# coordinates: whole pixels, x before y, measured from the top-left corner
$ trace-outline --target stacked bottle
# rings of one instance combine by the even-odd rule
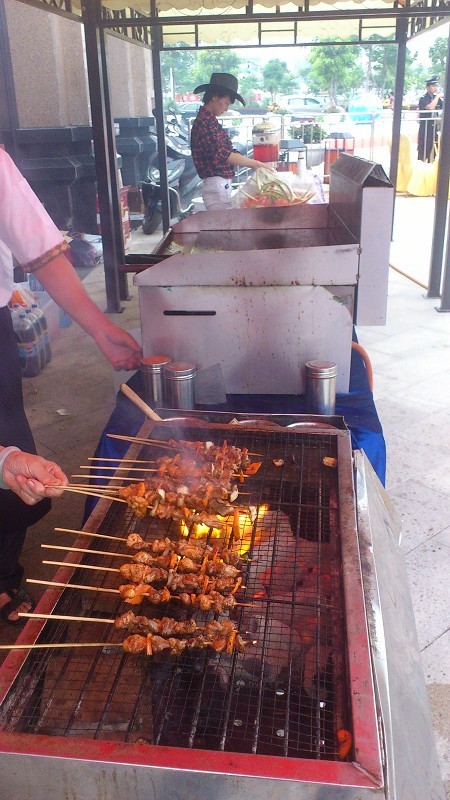
[[[11,310],[14,331],[16,338],[23,377],[36,377],[51,358],[51,352],[47,321],[44,313],[35,302],[31,307],[15,302]]]

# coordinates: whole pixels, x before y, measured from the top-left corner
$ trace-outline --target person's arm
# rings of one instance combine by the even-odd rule
[[[247,167],[254,169],[261,168],[270,169],[269,165],[266,163],[247,157],[236,151],[232,151],[228,157],[227,162],[232,165]]]
[[[124,369],[129,370],[134,369],[139,366],[142,353],[141,348],[131,335],[111,322],[96,305],[87,293],[75,270],[62,252],[35,272],[41,283],[56,303],[60,306],[94,339],[98,347],[116,370]]]
[[[441,95],[437,94],[433,97],[433,98],[425,107],[426,110],[434,110],[436,107],[438,103],[441,98]]]
[[[10,489],[16,493],[26,504],[33,505],[45,497],[56,497],[62,494],[63,489],[59,488],[68,484],[67,477],[57,464],[47,460],[40,456],[24,452],[15,447],[0,447],[0,491]]]

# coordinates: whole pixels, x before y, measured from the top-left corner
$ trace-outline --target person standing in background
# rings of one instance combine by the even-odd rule
[[[262,167],[267,168],[267,164],[245,156],[234,149],[230,138],[216,118],[227,112],[229,105],[237,100],[245,106],[245,101],[237,91],[239,82],[233,75],[226,73],[212,73],[209,84],[199,85],[193,92],[198,93],[204,92],[203,103],[192,126],[191,137],[191,153],[199,176],[203,181],[203,200],[207,210],[220,210],[231,208],[232,181],[234,173],[234,166],[241,166],[256,169]]]
[[[12,253],[27,273],[35,273],[50,296],[93,338],[100,350],[116,370],[138,368],[142,354],[141,348],[130,334],[113,324],[92,301],[65,253],[68,246],[35,194],[8,154],[0,147],[0,444],[0,463],[5,484],[0,492],[0,617],[6,624],[22,624],[17,612],[26,612],[33,608],[33,599],[21,586],[23,571],[19,559],[28,526],[42,518],[50,508],[49,496],[58,494],[59,490],[45,489],[41,479],[50,473],[49,484],[65,485],[66,477],[59,467],[37,456],[33,438],[24,410],[19,356],[8,303],[12,294],[14,283]],[[18,454],[10,447],[25,451]]]
[[[426,93],[419,99],[419,121],[418,144],[418,159],[422,161],[429,162],[433,160],[434,150],[434,146],[438,141],[438,119],[439,115],[435,112],[441,111],[443,107],[443,99],[441,94],[439,94],[439,84],[437,76],[432,76],[426,83]]]

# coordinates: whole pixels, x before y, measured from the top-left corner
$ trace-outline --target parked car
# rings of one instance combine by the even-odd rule
[[[326,98],[310,96],[311,95],[296,95],[284,98],[281,104],[287,113],[291,115],[293,122],[310,122],[314,121],[315,117],[324,113],[325,104]]]

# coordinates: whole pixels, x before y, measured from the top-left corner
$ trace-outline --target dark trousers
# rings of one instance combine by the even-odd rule
[[[1,349],[0,368],[0,445],[5,446],[14,445],[27,452],[36,453],[33,437],[24,411],[21,372],[16,341],[13,329],[9,307],[2,307],[0,311],[0,345]],[[20,555],[28,526],[33,524],[43,517],[50,508],[50,501],[46,499],[33,506],[28,506],[14,492],[0,489],[0,592],[9,591],[20,586],[23,575],[23,569],[19,562]]]

